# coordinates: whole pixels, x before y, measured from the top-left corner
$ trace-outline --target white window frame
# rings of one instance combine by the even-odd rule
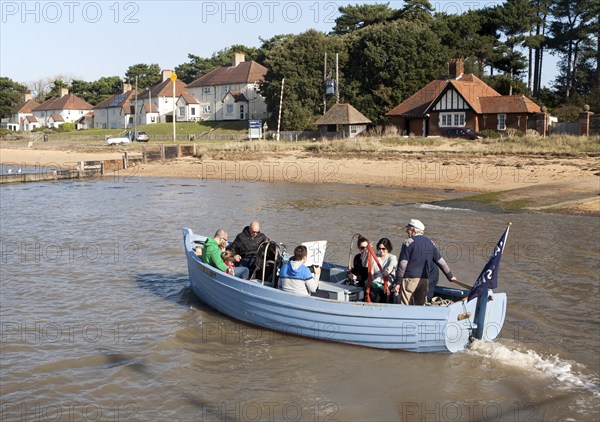
[[[497,130],[505,130],[507,129],[506,124],[506,115],[505,113],[501,113],[497,115]]]
[[[233,104],[226,104],[226,115],[233,115],[234,113],[234,108]]]
[[[438,123],[439,127],[466,127],[466,112],[441,112],[439,115],[439,121]]]
[[[179,107],[179,117],[185,117],[186,115],[185,106],[181,107]]]
[[[204,105],[202,110],[202,114],[211,114],[211,106],[209,103],[208,105]]]
[[[230,85],[223,85],[222,88],[222,92],[226,93],[230,91]]]
[[[210,86],[207,86],[203,87],[203,94],[211,94],[211,88]]]

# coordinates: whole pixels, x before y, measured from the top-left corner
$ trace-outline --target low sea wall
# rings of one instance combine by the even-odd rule
[[[6,183],[33,182],[73,179],[80,179],[110,175],[148,162],[165,161],[187,156],[195,156],[197,151],[195,143],[194,145],[161,145],[157,148],[143,148],[141,153],[137,153],[125,152],[121,159],[104,160],[82,161],[73,164],[72,168],[63,168],[44,171],[19,173],[4,174],[0,175],[0,184]]]

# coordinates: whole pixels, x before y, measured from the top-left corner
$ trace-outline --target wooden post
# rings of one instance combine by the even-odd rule
[[[165,160],[165,148],[164,144],[161,144],[161,158],[164,163]]]

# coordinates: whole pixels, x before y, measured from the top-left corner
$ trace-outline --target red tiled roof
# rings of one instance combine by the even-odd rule
[[[340,125],[357,124],[366,124],[371,123],[371,121],[350,104],[344,103],[346,104],[336,104],[317,120],[316,125],[325,125],[336,124]]]
[[[482,113],[541,113],[541,109],[539,105],[536,104],[528,98],[523,95],[517,95],[513,96],[485,97],[480,98]]]
[[[241,91],[237,90],[231,90],[225,95],[224,99],[227,95],[231,95],[234,99],[235,102],[246,102],[250,101],[248,99]]]
[[[448,82],[445,78],[440,78],[431,82],[399,105],[387,113],[386,113],[387,116],[405,115],[422,115],[429,106],[438,96],[446,86]]]
[[[40,105],[39,103],[31,99],[29,99],[23,103],[18,106],[13,112],[14,113],[28,113],[32,112],[33,108],[34,108]]]
[[[194,81],[189,84],[188,88],[234,84],[239,84],[259,82],[263,82],[266,78],[267,68],[260,64],[254,61],[246,61],[240,63],[236,66],[222,66],[215,69]]]
[[[481,98],[490,98],[503,97],[499,93],[473,74],[465,74],[456,79],[448,79],[444,77],[439,78],[431,82],[412,96],[386,114],[388,116],[408,115],[417,116],[425,114],[430,107],[434,105],[436,101],[447,88],[453,87],[464,99],[476,113],[482,113]]]
[[[26,120],[31,123],[36,122],[38,122],[37,118],[35,116],[31,115],[24,117],[24,120]]]
[[[51,119],[55,122],[64,122],[62,115],[58,114],[53,114],[51,117]]]
[[[140,94],[138,94],[138,99],[145,99],[150,97],[149,93],[151,93],[152,98],[163,97],[173,97],[173,83],[170,78],[165,80],[151,87],[150,90],[146,89]],[[189,94],[186,88],[186,84],[180,80],[178,78],[175,83],[175,96],[178,97],[183,94]]]
[[[89,110],[93,108],[93,106],[82,99],[72,94],[68,94],[61,97],[54,97],[46,101],[40,105],[32,109],[32,111],[62,110]]]
[[[146,113],[159,113],[158,109],[154,103],[151,105],[151,109],[149,105],[149,104],[144,103],[142,109],[143,112]]]
[[[182,93],[180,97],[181,97],[185,100],[187,104],[199,104],[198,100],[192,95],[188,92],[184,93]]]

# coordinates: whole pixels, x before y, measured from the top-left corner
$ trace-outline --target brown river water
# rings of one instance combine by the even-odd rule
[[[470,207],[451,192],[320,184],[251,183],[152,178],[114,179],[4,185],[0,189],[1,225],[0,324],[0,421],[522,421],[598,421],[600,407],[600,221],[594,217],[525,213],[506,214],[492,209]],[[459,279],[472,285],[509,220],[513,223],[502,261],[498,289],[508,294],[507,319],[499,339],[492,343],[476,342],[470,349],[456,354],[426,354],[378,350],[302,338],[247,326],[209,309],[190,290],[181,236],[183,226],[211,236],[218,227],[228,228],[231,238],[256,217],[269,237],[291,247],[308,240],[329,240],[327,260],[347,263],[352,235],[358,232],[374,240],[389,236],[398,254],[406,225],[409,218],[421,218]]]

